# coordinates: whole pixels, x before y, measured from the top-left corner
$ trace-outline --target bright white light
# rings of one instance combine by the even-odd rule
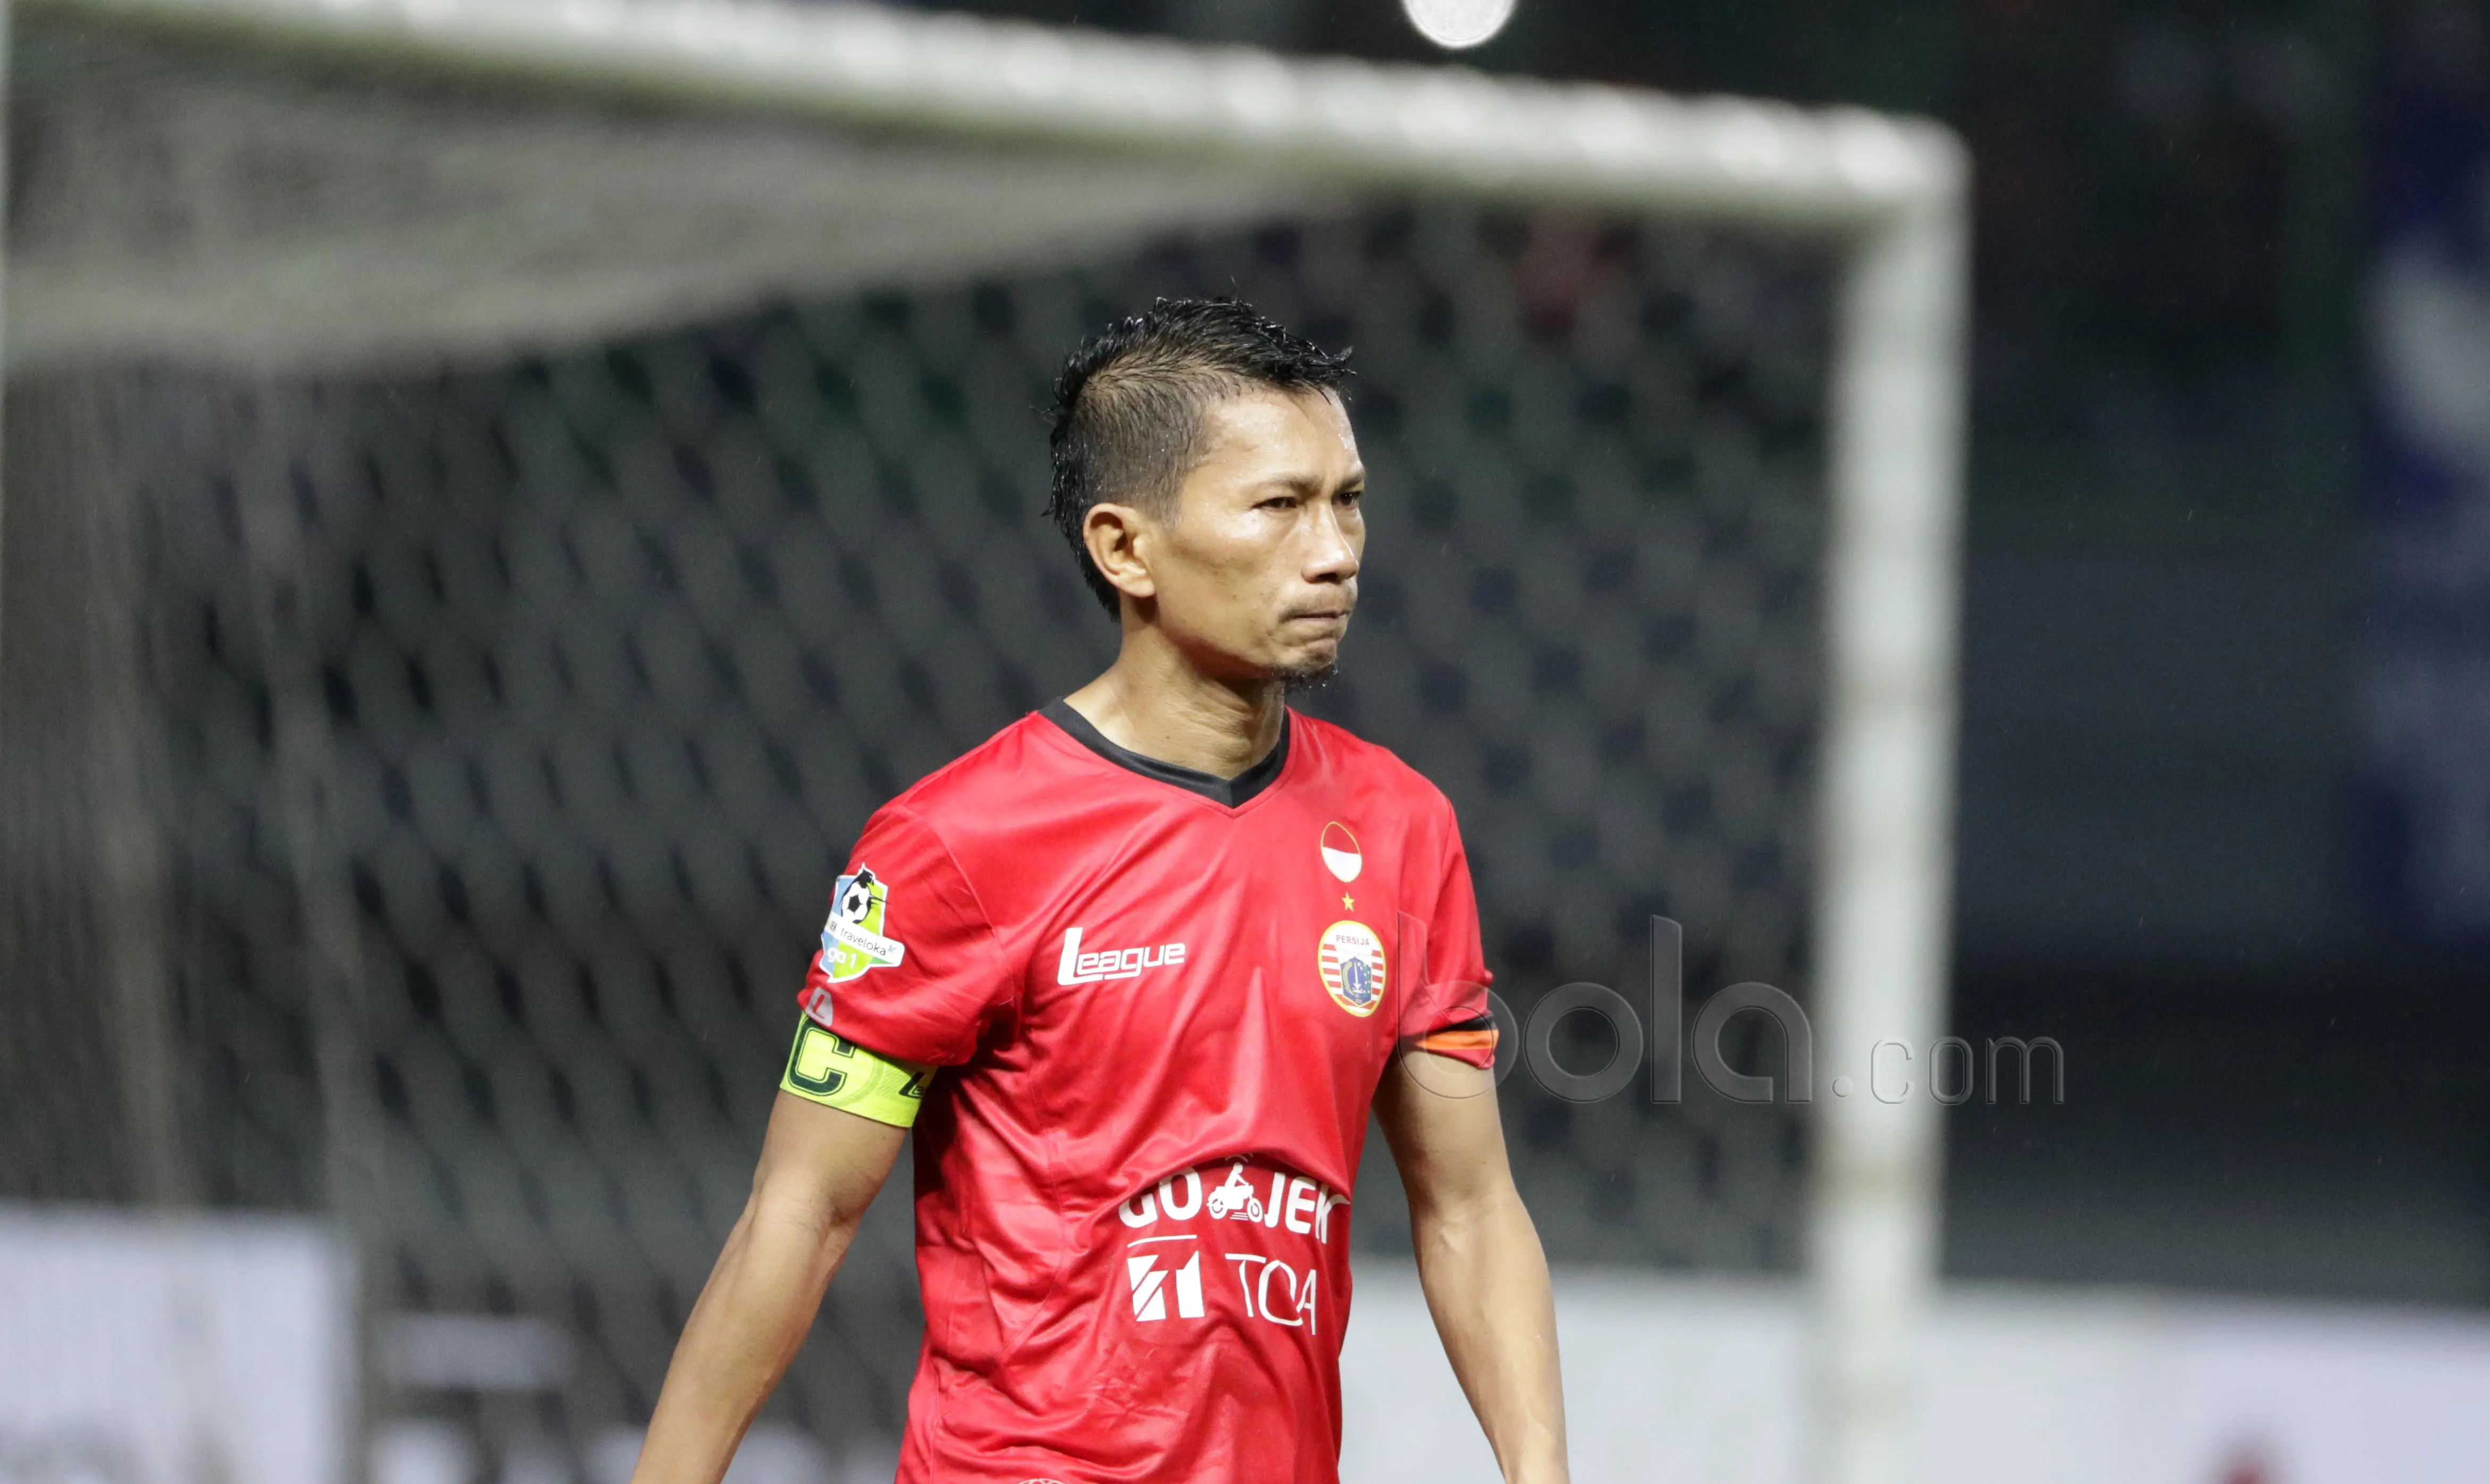
[[[1426,38],[1441,47],[1458,50],[1476,46],[1496,36],[1514,14],[1516,0],[1403,0],[1403,7],[1413,26]]]

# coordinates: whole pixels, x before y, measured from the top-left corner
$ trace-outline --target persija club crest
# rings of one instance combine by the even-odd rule
[[[1387,961],[1380,937],[1363,923],[1344,919],[1326,928],[1321,936],[1318,959],[1320,975],[1326,991],[1342,1008],[1361,1018],[1371,1015],[1381,1003],[1386,988]]]

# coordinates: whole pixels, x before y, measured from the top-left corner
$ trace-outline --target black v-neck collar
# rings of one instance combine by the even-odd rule
[[[1061,698],[1047,703],[1039,713],[1098,756],[1123,769],[1184,790],[1231,808],[1240,807],[1276,782],[1285,767],[1290,743],[1291,720],[1284,710],[1281,739],[1265,757],[1233,778],[1223,778],[1209,772],[1178,766],[1134,752],[1114,742]]]

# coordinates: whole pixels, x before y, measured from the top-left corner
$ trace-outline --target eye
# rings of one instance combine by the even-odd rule
[[[1258,503],[1255,509],[1292,509],[1300,503],[1298,497],[1292,494],[1273,496]]]

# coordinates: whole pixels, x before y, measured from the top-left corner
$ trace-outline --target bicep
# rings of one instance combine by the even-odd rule
[[[773,1107],[755,1177],[754,1202],[757,1207],[785,1207],[801,1210],[829,1228],[854,1225],[870,1204],[894,1166],[908,1130],[780,1091]]]
[[[1420,1049],[1403,1053],[1378,1089],[1375,1110],[1414,1213],[1451,1208],[1500,1195],[1512,1188],[1491,1070]]]

